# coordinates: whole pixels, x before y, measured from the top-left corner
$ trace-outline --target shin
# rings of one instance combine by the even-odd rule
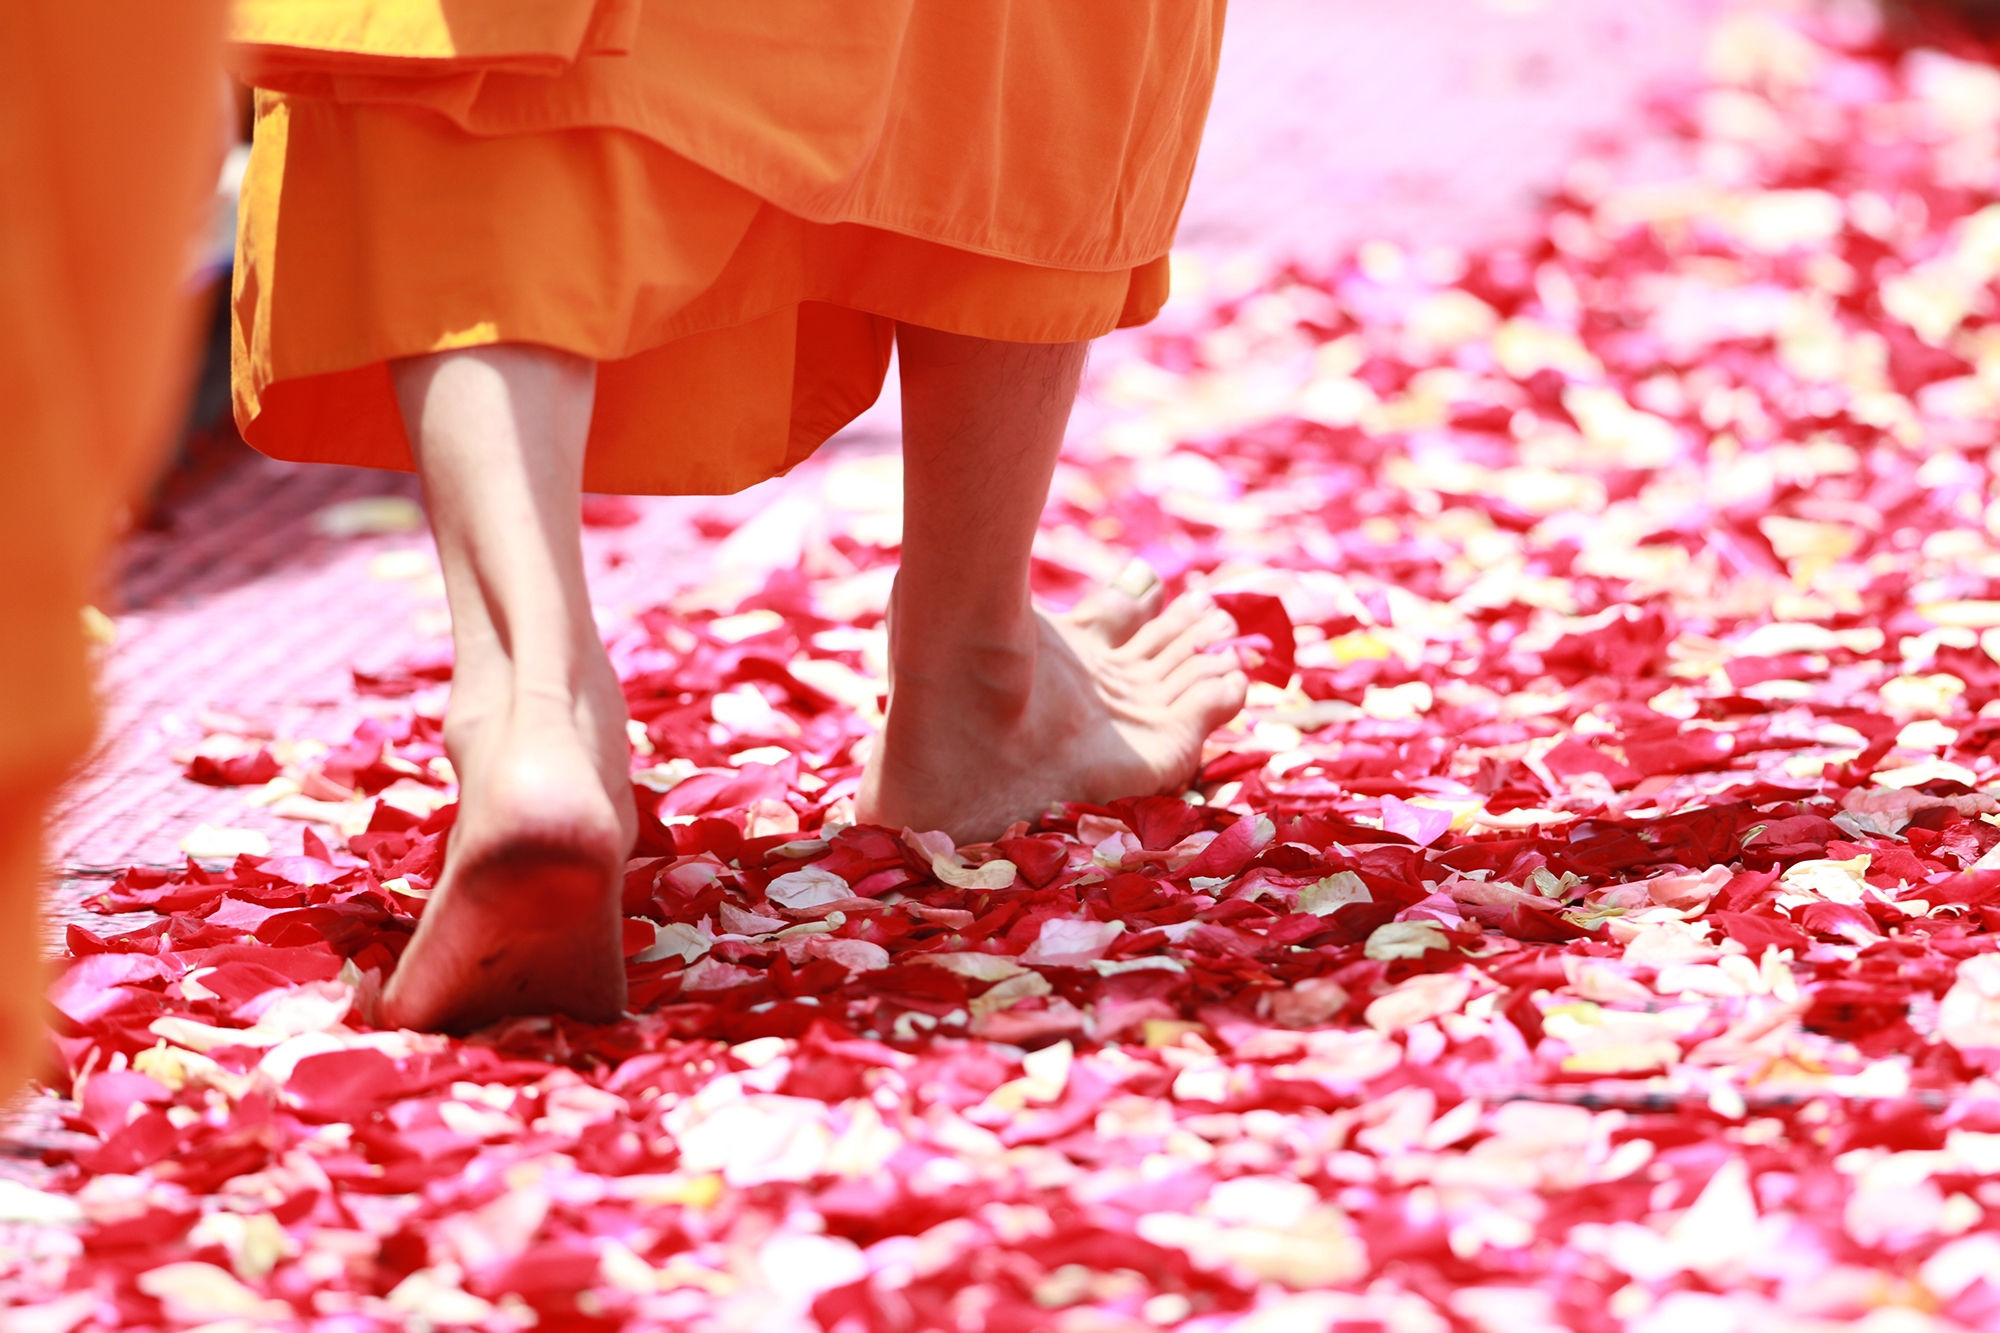
[[[1233,663],[1204,651],[1234,633],[1232,622],[1202,597],[1187,597],[1161,613],[1155,586],[1106,587],[1063,616],[1038,616],[1029,595],[1033,542],[1081,374],[1085,346],[1009,344],[905,327],[898,331],[904,379],[905,503],[902,561],[890,609],[890,701],[882,742],[871,757],[856,806],[863,820],[946,830],[959,837],[987,837],[1062,800],[1097,801],[1175,789],[1194,772],[1207,734],[1240,707],[1247,683]]]
[[[596,1020],[615,1017],[624,1000],[616,884],[634,832],[622,696],[592,620],[580,545],[580,487],[594,388],[594,364],[547,349],[507,346],[445,353],[395,364],[396,387],[423,482],[451,609],[456,660],[446,740],[462,789],[446,867],[415,937],[384,995],[385,1018],[404,1026],[467,1028],[509,1013],[557,1010]]]

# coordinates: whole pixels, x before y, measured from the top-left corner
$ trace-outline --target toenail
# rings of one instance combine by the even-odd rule
[[[1135,600],[1141,600],[1159,584],[1160,576],[1146,561],[1135,557],[1128,562],[1110,584],[1112,588]]]

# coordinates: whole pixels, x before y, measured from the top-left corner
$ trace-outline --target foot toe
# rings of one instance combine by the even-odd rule
[[[1176,699],[1174,706],[1176,712],[1193,719],[1203,738],[1235,717],[1242,709],[1246,700],[1249,681],[1245,673],[1232,667],[1217,674],[1204,676],[1190,681]]]
[[[1233,674],[1241,674],[1239,663],[1234,653],[1192,653],[1166,674],[1164,681],[1167,699],[1176,701],[1198,684]]]
[[[1235,620],[1219,608],[1210,610],[1153,654],[1151,660],[1161,673],[1170,674],[1192,659],[1205,654],[1208,649],[1237,636]],[[1232,666],[1236,664],[1234,656],[1226,656],[1221,659]]]
[[[1134,631],[1121,650],[1125,656],[1138,659],[1152,658],[1211,613],[1220,611],[1205,592],[1190,592],[1182,595]]]
[[[1134,558],[1115,579],[1091,591],[1068,614],[1068,620],[1078,628],[1100,636],[1113,648],[1125,644],[1136,631],[1159,614],[1164,595],[1163,586],[1156,572],[1144,561]]]

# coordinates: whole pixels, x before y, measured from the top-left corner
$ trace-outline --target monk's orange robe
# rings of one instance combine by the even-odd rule
[[[41,819],[57,783],[90,743],[94,720],[79,611],[91,597],[117,508],[146,477],[182,403],[193,326],[186,278],[202,213],[213,192],[224,128],[219,66],[223,16],[220,0],[8,0],[0,5],[0,1098],[39,1060],[43,932],[37,920]]]
[[[278,458],[404,468],[412,466],[386,363],[393,358],[497,342],[545,343],[601,362],[585,480],[591,490],[673,493],[733,491],[788,469],[878,396],[897,321],[1005,341],[1072,342],[1150,319],[1167,296],[1167,255],[1190,177],[1219,52],[1223,0],[761,0],[240,0],[233,33],[242,73],[261,90],[255,143],[245,187],[234,298],[236,414],[246,440]]]

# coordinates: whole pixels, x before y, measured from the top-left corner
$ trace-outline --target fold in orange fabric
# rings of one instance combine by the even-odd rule
[[[242,69],[264,79],[317,80],[336,70],[349,74],[394,77],[430,77],[445,72],[490,71],[549,75],[559,73],[582,55],[615,55],[629,53],[639,12],[639,0],[238,0],[231,13],[231,36]]]
[[[395,358],[491,342],[545,343],[601,362],[585,484],[601,491],[708,492],[735,490],[793,466],[878,396],[896,321],[1007,341],[1077,341],[1150,319],[1166,296],[1166,258],[1198,146],[1220,38],[1221,0],[884,0],[844,7],[837,25],[806,0],[728,7],[671,0],[506,0],[472,25],[451,0],[251,0],[236,23],[246,71],[263,89],[240,230],[235,302],[237,416],[249,442],[280,458],[410,467],[386,365]],[[559,72],[521,73],[537,60]]]

